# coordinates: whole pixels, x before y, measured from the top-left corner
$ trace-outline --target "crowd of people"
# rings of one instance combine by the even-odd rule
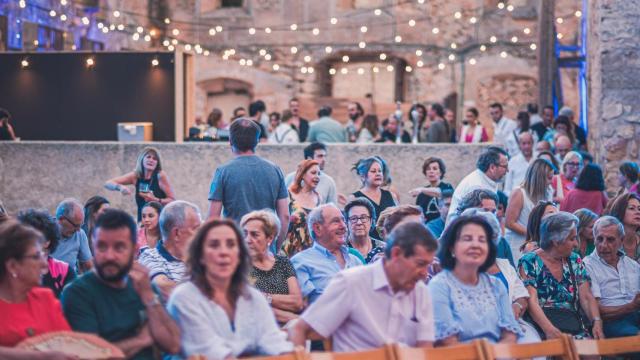
[[[365,142],[411,138],[395,117],[390,117],[382,132],[356,102],[349,106],[351,121],[347,127],[330,118],[331,108],[323,107],[316,122],[300,118],[298,100],[292,99],[288,112],[269,115],[263,125],[264,104],[251,104],[247,115],[239,108],[237,117],[227,128],[205,129],[213,137],[227,133],[234,158],[216,168],[208,194],[209,208],[205,214],[194,204],[177,198],[158,150],[148,147],[139,154],[134,171],[106,181],[104,188],[135,197],[138,209],[135,215],[110,207],[109,200],[96,195],[83,204],[74,199],[64,199],[53,214],[41,209],[25,209],[15,214],[0,213],[0,357],[10,359],[71,359],[60,352],[35,352],[14,347],[26,338],[62,329],[95,334],[120,348],[129,359],[152,359],[162,355],[180,360],[198,354],[210,359],[227,359],[250,355],[271,355],[291,352],[297,345],[323,350],[322,338],[332,340],[332,351],[359,351],[397,342],[408,346],[447,346],[482,338],[498,343],[535,343],[567,333],[579,339],[637,335],[640,330],[640,196],[638,192],[638,164],[626,161],[620,168],[620,189],[610,199],[605,191],[602,170],[584,150],[584,133],[575,128],[567,110],[553,120],[553,108],[545,108],[539,121],[532,124],[536,108],[519,114],[517,122],[504,117],[500,104],[490,105],[496,142],[478,154],[476,169],[454,186],[446,180],[447,165],[441,158],[427,157],[421,170],[425,180],[409,192],[416,200],[411,204],[401,204],[387,162],[378,154],[357,160],[352,168],[362,184],[349,195],[338,192],[335,180],[324,170],[330,154],[324,142]],[[279,167],[255,154],[258,143],[274,139],[279,143],[308,142],[296,172],[285,175]],[[447,143],[455,136],[444,108],[437,103],[429,108],[415,106],[421,139]],[[471,108],[459,138],[461,142],[483,142],[489,137],[477,120],[479,110]],[[222,113],[214,110],[211,128],[221,123]]]

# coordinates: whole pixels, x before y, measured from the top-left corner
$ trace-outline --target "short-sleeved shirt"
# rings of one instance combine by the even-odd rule
[[[285,186],[283,173],[280,168],[271,162],[254,155],[239,156],[216,169],[211,185],[208,199],[212,201],[221,201],[224,208],[223,215],[239,223],[242,217],[253,210],[270,209],[275,211],[277,200],[287,198],[288,192]]]
[[[55,250],[51,255],[55,259],[65,262],[70,265],[73,269],[77,269],[78,261],[85,262],[92,259],[91,251],[89,245],[87,236],[84,231],[80,229],[67,238],[61,238]]]
[[[300,317],[323,337],[333,337],[333,351],[356,351],[375,348],[395,342],[410,346],[416,346],[418,341],[434,341],[433,307],[425,284],[419,281],[411,292],[398,291],[394,293],[384,270],[384,259],[370,265],[346,270],[339,273],[331,281],[323,294]]]
[[[176,258],[167,251],[163,244],[163,241],[159,241],[155,248],[151,248],[141,253],[138,262],[148,268],[150,279],[153,280],[156,276],[163,275],[175,282],[180,282],[183,278],[186,272],[186,266],[184,262]]]
[[[316,241],[313,246],[305,250],[298,253],[291,258],[302,293],[303,297],[307,297],[311,304],[321,295],[331,279],[339,272],[343,269],[339,265],[335,256]],[[354,255],[349,253],[347,246],[342,246],[340,250],[345,260],[345,269],[362,265],[362,261]]]
[[[145,323],[147,318],[144,305],[132,285],[131,281],[127,279],[126,288],[114,288],[101,281],[92,270],[80,277],[64,289],[61,300],[65,316],[74,331],[96,334],[109,342],[117,342],[137,335],[139,330]],[[137,353],[133,358],[137,360],[148,359],[153,359],[152,347],[148,347]]]
[[[616,269],[600,258],[596,250],[584,259],[584,263],[588,273],[591,278],[591,289],[595,298],[599,299],[601,305],[606,306],[620,306],[625,305],[633,301],[635,297],[640,291],[640,264],[627,256],[621,251],[618,255],[619,258]]]
[[[77,275],[75,271],[68,264],[50,257],[48,259],[48,272],[42,276],[42,286],[51,289],[54,293],[56,297],[60,297],[63,288],[76,279]]]
[[[337,121],[329,117],[324,117],[311,123],[308,138],[308,142],[336,143],[341,142],[347,142],[347,136],[346,129]]]
[[[484,337],[491,342],[499,342],[503,329],[522,337],[522,330],[513,313],[509,296],[506,288],[498,278],[483,273],[479,274],[479,282],[475,285],[468,285],[460,282],[450,270],[443,270],[430,281],[428,285],[434,308],[435,326],[435,340],[442,340],[455,335],[461,343]]]
[[[250,277],[253,282],[254,287],[262,292],[270,294],[281,294],[285,295],[289,294],[288,279],[296,276],[293,266],[287,257],[276,255],[273,267],[267,271],[252,267],[250,274]]]
[[[55,331],[67,331],[71,329],[64,316],[59,302],[50,289],[34,287],[27,294],[26,301],[19,303],[9,303],[0,298],[0,346],[13,347],[21,341],[27,338]]]
[[[423,214],[426,222],[439,218],[440,216],[439,208],[437,202],[437,198],[427,195],[420,193],[416,199],[416,205],[420,206],[423,211]],[[442,191],[448,190],[453,192],[454,189],[451,184],[445,182],[441,182],[436,186]]]

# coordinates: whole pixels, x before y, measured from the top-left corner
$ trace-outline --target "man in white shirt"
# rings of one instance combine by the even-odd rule
[[[335,182],[331,176],[327,175],[324,171],[327,154],[327,148],[325,144],[318,142],[313,142],[304,148],[304,158],[318,161],[321,172],[320,173],[320,180],[317,186],[316,190],[320,196],[320,200],[321,204],[330,203],[337,204],[337,191]],[[296,172],[295,171],[286,175],[285,180],[285,185],[288,189],[295,176]]]
[[[437,247],[437,241],[433,236],[421,223],[408,222],[398,226],[390,233],[384,259],[369,265],[346,270],[337,274],[320,297],[303,313],[290,330],[290,338],[295,345],[303,345],[307,337],[313,332],[333,340],[333,351],[343,352],[373,349],[393,342],[414,347],[418,346],[431,347],[435,336],[434,326],[433,307],[429,293],[424,282],[429,264],[433,261]]]
[[[584,262],[588,273],[591,278],[591,290],[598,303],[600,313],[604,321],[603,326],[604,333],[607,338],[612,337],[634,336],[640,334],[640,265],[621,251],[624,234],[624,227],[619,220],[611,216],[603,216],[595,222],[593,229],[595,247],[595,251],[585,257]],[[598,318],[593,321],[603,321]]]
[[[508,155],[506,151],[499,147],[491,146],[484,151],[479,157],[476,164],[477,169],[465,177],[457,186],[454,192],[449,212],[449,219],[458,207],[459,203],[464,196],[475,189],[485,189],[497,192],[498,188],[498,184],[504,177],[508,170],[509,165]]]
[[[516,136],[514,132],[518,126],[516,122],[504,116],[503,111],[503,106],[499,103],[492,103],[489,108],[491,117],[494,122],[494,127],[493,142],[504,147],[510,156],[515,156],[519,151],[516,141],[507,141],[508,138]]]
[[[534,158],[533,153],[533,146],[534,140],[532,134],[529,132],[523,132],[518,136],[518,140],[520,151],[520,153],[512,157],[509,161],[509,169],[505,177],[505,181],[503,191],[508,197],[513,189],[521,184],[525,177],[529,165]]]

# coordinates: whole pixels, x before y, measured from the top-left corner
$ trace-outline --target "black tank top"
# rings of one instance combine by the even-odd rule
[[[380,203],[378,204],[359,190],[353,193],[356,198],[363,197],[369,200],[373,204],[376,214],[376,221],[380,214],[380,213],[386,209],[386,208],[396,206],[396,204],[390,191],[385,190],[381,188],[381,194]],[[372,222],[370,232],[370,236],[381,241],[381,237],[376,228],[376,224]]]
[[[146,180],[138,178],[136,181],[136,191],[135,198],[138,208],[138,222],[141,222],[141,217],[142,209],[146,203],[146,202],[139,194],[141,187],[146,187],[147,191],[153,193],[153,195],[160,199],[166,198],[166,193],[160,188],[159,181],[159,172],[154,172],[148,181]]]

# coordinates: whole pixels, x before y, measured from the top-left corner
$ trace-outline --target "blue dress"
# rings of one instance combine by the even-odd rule
[[[480,274],[478,284],[474,286],[463,284],[448,270],[443,270],[430,281],[428,285],[434,306],[435,334],[436,342],[457,334],[459,342],[467,342],[480,338],[484,338],[492,342],[499,342],[503,329],[522,337],[522,330],[514,316],[507,290],[499,279],[484,273]]]

